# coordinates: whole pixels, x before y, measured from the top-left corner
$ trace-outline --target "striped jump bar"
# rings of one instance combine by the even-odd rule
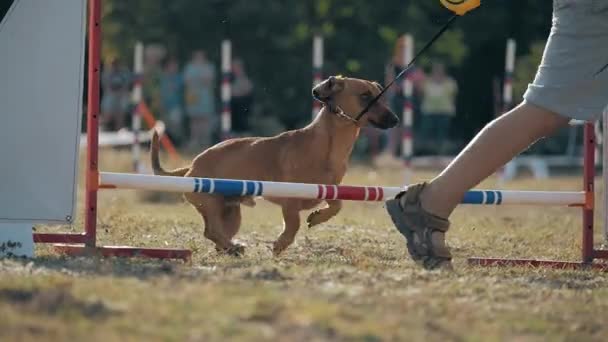
[[[172,192],[196,192],[214,194],[226,196],[258,196],[288,198],[366,201],[384,201],[395,197],[398,193],[406,188],[394,187],[331,185],[278,182],[247,180],[240,180],[162,176],[101,172],[99,179],[100,188],[110,188],[133,189]],[[514,191],[492,190],[473,190],[467,192],[461,203],[466,204],[489,205],[553,205],[580,206],[585,204],[585,192],[549,191]]]

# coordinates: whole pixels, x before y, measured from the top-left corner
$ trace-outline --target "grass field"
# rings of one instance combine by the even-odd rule
[[[143,201],[148,196],[132,191],[103,191],[100,195],[98,226],[100,243],[163,247],[189,247],[195,252],[192,262],[77,258],[58,257],[49,247],[39,246],[34,260],[0,260],[0,341],[52,340],[77,341],[140,341],[144,340],[193,341],[255,340],[306,341],[347,340],[370,341],[603,341],[608,335],[608,276],[594,271],[555,271],[514,268],[477,268],[466,266],[465,259],[470,256],[511,256],[574,259],[579,257],[581,217],[578,209],[521,207],[461,207],[454,214],[448,240],[455,256],[455,272],[424,272],[409,260],[403,238],[392,228],[381,204],[347,203],[341,213],[329,223],[310,229],[302,228],[294,245],[278,258],[273,257],[267,246],[281,231],[280,209],[262,201],[254,209],[244,208],[244,223],[238,238],[248,245],[245,256],[238,258],[217,255],[211,244],[203,238],[201,218],[181,199],[158,202]],[[344,183],[351,184],[400,185],[402,174],[398,171],[376,171],[363,167],[352,167]],[[576,190],[581,188],[582,178],[571,176],[540,182],[528,179],[507,184],[507,189]],[[126,155],[112,153],[104,155],[101,165],[107,171],[124,171],[129,163]],[[82,225],[80,216],[76,225],[61,228],[80,232]],[[57,227],[42,227],[37,231],[58,231]],[[492,188],[497,185],[491,180],[480,187]]]

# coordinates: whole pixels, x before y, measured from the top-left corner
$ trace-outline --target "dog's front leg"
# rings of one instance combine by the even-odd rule
[[[329,220],[337,214],[341,210],[342,206],[342,201],[338,200],[334,200],[332,201],[327,201],[328,206],[314,211],[307,217],[307,223],[309,228],[314,226],[325,222]]]
[[[282,210],[284,221],[284,227],[283,231],[274,243],[273,246],[273,253],[276,257],[278,255],[294,242],[295,238],[300,226],[300,221],[299,208],[292,205],[283,205]]]

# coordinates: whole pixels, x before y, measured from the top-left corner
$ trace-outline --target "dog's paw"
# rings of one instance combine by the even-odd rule
[[[287,249],[288,245],[279,241],[275,241],[273,244],[271,249],[274,257],[278,257],[284,251]]]
[[[241,244],[233,244],[233,245],[227,248],[222,249],[216,248],[216,249],[219,253],[226,254],[232,256],[240,257],[240,256],[244,255],[245,251],[245,246]]]
[[[308,229],[309,228],[313,228],[312,227],[324,222],[322,219],[320,210],[316,210],[311,213],[308,216],[306,220]]]

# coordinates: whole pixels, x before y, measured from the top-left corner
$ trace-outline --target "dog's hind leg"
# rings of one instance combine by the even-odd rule
[[[224,233],[228,239],[232,240],[239,230],[241,223],[241,210],[240,205],[225,205],[224,208],[222,217]]]
[[[295,238],[300,226],[300,221],[299,208],[293,205],[287,204],[282,206],[282,210],[284,221],[284,227],[283,231],[276,240],[273,245],[273,253],[276,257],[278,255],[294,242]]]
[[[203,218],[205,226],[204,229],[204,236],[211,241],[215,243],[216,250],[230,254],[239,255],[244,252],[243,246],[233,244],[225,232],[223,212],[224,206],[223,200],[214,198],[206,198],[202,201],[196,202],[195,208],[196,208]],[[187,199],[193,204],[192,197]]]
[[[329,220],[337,214],[341,210],[342,206],[342,201],[338,200],[334,200],[330,201],[327,201],[328,206],[314,211],[308,215],[306,222],[307,222],[309,228],[314,226],[325,222]]]

